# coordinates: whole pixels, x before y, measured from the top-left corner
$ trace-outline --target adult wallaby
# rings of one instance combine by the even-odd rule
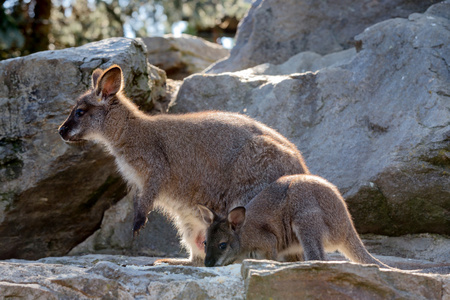
[[[97,69],[92,76],[92,88],[80,97],[66,120],[59,128],[59,133],[66,142],[78,142],[84,140],[93,140],[103,143],[116,160],[118,168],[130,185],[136,187],[137,191],[134,201],[134,220],[133,231],[136,235],[147,221],[147,214],[156,207],[161,208],[174,222],[177,227],[183,243],[190,253],[189,260],[163,260],[168,263],[202,265],[205,253],[203,244],[207,227],[198,213],[197,204],[204,204],[218,212],[226,214],[233,207],[244,205],[266,186],[281,176],[288,174],[309,173],[300,153],[295,146],[274,130],[248,117],[239,114],[220,112],[206,112],[178,115],[168,115],[150,116],[145,114],[123,94],[123,77],[121,67],[114,65],[104,71]]]
[[[333,251],[338,250],[351,260],[359,263],[376,264],[382,267],[389,267],[375,258],[366,250],[355,229],[343,198],[336,187],[321,177],[310,175],[295,175],[281,177],[263,190],[245,206],[236,207],[224,218],[206,206],[198,205],[199,210],[205,222],[208,226],[205,245],[206,256],[205,265],[209,267],[227,265],[246,258],[261,258],[275,260],[290,260],[318,260],[326,260],[325,251]]]

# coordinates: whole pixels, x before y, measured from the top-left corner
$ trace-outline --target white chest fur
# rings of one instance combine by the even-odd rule
[[[140,191],[142,191],[144,186],[144,181],[142,177],[135,168],[130,165],[124,158],[117,153],[111,143],[101,135],[90,135],[90,139],[97,141],[103,144],[106,148],[115,158],[116,163],[120,173],[124,178],[128,184],[133,185]]]
[[[116,157],[116,163],[120,172],[125,179],[129,184],[134,185],[138,188],[139,191],[142,191],[143,189],[144,184],[142,176],[139,175],[138,171],[134,168],[122,158],[120,157]]]

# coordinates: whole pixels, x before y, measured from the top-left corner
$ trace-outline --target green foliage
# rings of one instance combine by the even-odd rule
[[[24,164],[22,160],[20,155],[23,151],[24,145],[20,139],[10,138],[2,138],[0,141],[0,183],[5,182],[16,179],[22,174],[22,169]]]
[[[38,51],[78,46],[90,42],[112,37],[132,36],[141,37],[170,32],[172,24],[179,21],[184,21],[188,23],[189,33],[194,34],[206,28],[216,27],[226,18],[241,19],[250,5],[244,0],[176,0],[172,1],[164,0],[0,0],[0,59],[26,55]]]
[[[19,56],[27,53],[21,50],[25,47],[25,36],[27,28],[26,24],[29,23],[24,12],[26,8],[22,1],[15,1],[14,5],[7,8],[6,7],[5,1],[0,1],[1,5],[0,6],[0,59],[4,59]]]
[[[89,5],[87,0],[73,0],[71,7],[64,7],[61,2],[53,6],[51,19],[52,29],[50,35],[50,49],[60,49],[70,47],[79,46],[90,42],[112,37],[123,36],[123,27],[124,21],[120,14],[116,14],[114,6],[103,1],[97,1],[97,5],[93,6]]]
[[[168,23],[172,24],[181,20],[187,21],[190,28],[196,28],[200,29],[208,27],[213,27],[226,17],[235,17],[241,20],[250,6],[247,2],[239,0],[175,0],[173,1],[161,1],[165,12],[167,13]]]
[[[10,49],[14,51],[13,49],[19,49],[24,46],[25,39],[21,32],[17,23],[11,15],[6,14],[3,8],[0,12],[0,50],[6,49]],[[3,57],[3,54],[1,58],[7,58],[7,56]]]

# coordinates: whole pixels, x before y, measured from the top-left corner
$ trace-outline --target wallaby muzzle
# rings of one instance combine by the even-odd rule
[[[59,129],[58,128],[58,132],[63,139],[66,140],[67,135],[69,131],[69,128],[65,126],[63,125],[65,124],[61,125]]]
[[[214,267],[216,263],[216,259],[212,256],[214,255],[207,255],[205,258],[205,266],[208,267]]]

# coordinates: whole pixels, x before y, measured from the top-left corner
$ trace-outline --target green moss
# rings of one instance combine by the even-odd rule
[[[431,150],[427,155],[422,155],[420,158],[421,160],[429,163],[435,166],[447,168],[450,166],[450,144],[446,146],[446,147],[438,149]]]
[[[130,90],[129,94],[134,95],[133,100],[139,107],[139,109],[148,112],[152,110],[155,104],[150,100],[152,100],[151,96],[152,92],[148,87],[148,79],[150,74],[140,74],[132,79],[132,83],[133,91]],[[141,87],[138,92],[137,87]],[[154,88],[156,87],[152,87],[152,89]]]
[[[18,159],[10,162],[5,166],[0,166],[0,182],[10,181],[18,178],[22,175],[23,161],[22,161]]]
[[[414,197],[403,203],[401,208],[402,212],[402,224],[404,228],[403,230],[399,230],[399,234],[408,233],[421,233],[437,231],[442,232],[440,233],[447,231],[447,234],[450,234],[450,213],[448,210],[433,203],[424,198],[418,197]]]
[[[4,212],[8,212],[11,208],[12,205],[16,198],[16,193],[14,192],[8,191],[10,192],[0,193],[0,200],[1,206],[5,207],[3,209]]]
[[[24,151],[23,143],[20,139],[16,138],[4,138],[0,140],[0,182],[4,182],[9,181],[16,179],[21,176],[24,163],[21,159],[21,155]]]
[[[375,233],[388,234],[392,225],[391,210],[388,204],[386,197],[382,194],[380,190],[374,187],[367,186],[362,188],[355,196],[347,199],[348,208],[353,219],[356,228],[359,233]]]
[[[414,196],[398,201],[388,200],[378,189],[370,187],[363,187],[357,194],[357,195],[347,199],[348,207],[353,219],[356,228],[359,233],[371,233],[392,236],[396,236],[413,233],[427,233],[425,232],[450,234],[450,214],[449,210],[432,202],[425,195],[425,191],[423,196]]]
[[[21,139],[17,138],[3,138],[1,139],[0,140],[0,149],[3,149],[0,153],[0,165],[6,164],[9,160],[14,159],[15,155],[14,154],[20,153],[24,152],[23,148],[23,143]]]

